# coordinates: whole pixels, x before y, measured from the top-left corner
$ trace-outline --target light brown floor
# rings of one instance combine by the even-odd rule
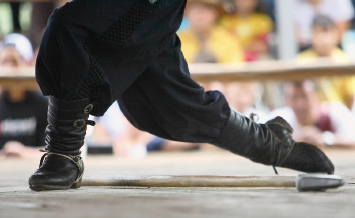
[[[42,217],[55,218],[78,217],[98,217],[102,218],[111,217],[126,217],[139,218],[152,217],[156,218],[193,217],[209,218],[230,217],[296,217],[300,218],[317,217],[355,217],[355,185],[350,183],[355,183],[355,151],[345,150],[328,150],[326,152],[336,165],[336,174],[344,177],[347,183],[344,187],[324,192],[316,192],[300,193],[294,188],[146,188],[124,187],[83,187],[77,190],[61,191],[35,192],[28,189],[27,182],[28,178],[38,166],[38,160],[29,160],[7,159],[0,160],[0,218],[25,217]],[[151,154],[147,158],[140,160],[108,156],[88,156],[85,161],[86,167],[85,177],[101,176],[110,177],[117,175],[264,175],[274,174],[272,168],[251,162],[243,158],[221,151],[209,152],[169,153]],[[280,174],[298,174],[298,172],[278,168]]]

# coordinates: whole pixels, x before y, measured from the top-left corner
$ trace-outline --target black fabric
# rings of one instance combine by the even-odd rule
[[[121,111],[132,124],[139,129],[146,131],[163,138],[177,141],[196,142],[213,143],[218,137],[221,131],[228,119],[230,112],[229,106],[225,98],[220,92],[216,91],[205,92],[204,88],[191,79],[187,64],[181,52],[181,44],[178,37],[174,35],[164,50],[136,80],[118,100]]]
[[[98,99],[101,96],[106,94],[100,92],[104,92],[104,88],[102,90],[101,87],[106,87],[104,86],[110,82],[108,82],[103,70],[91,57],[90,60],[90,68],[88,76],[80,89],[78,94],[77,94],[75,99],[81,99],[88,98],[90,97],[94,99]]]
[[[158,3],[152,4],[145,0],[140,0],[132,7],[121,17],[102,34],[90,38],[86,41],[86,45],[89,51],[93,52],[99,50],[105,49],[118,48],[128,41],[133,35],[133,34],[138,28],[144,20],[145,20],[157,9]]]
[[[179,0],[175,1],[161,0],[154,3],[154,10],[146,9],[149,13],[145,12],[144,19],[136,19],[136,16],[127,15],[128,11],[131,15],[136,10],[141,10],[142,5],[151,4],[148,0],[108,0],[103,3],[99,1],[77,0],[68,3],[55,11],[49,20],[48,25],[41,44],[36,64],[36,78],[42,90],[45,95],[52,95],[62,100],[75,100],[89,74],[92,64],[89,60],[93,59],[103,71],[108,82],[100,87],[99,94],[92,100],[100,103],[91,114],[96,115],[102,115],[107,109],[135,80],[161,52],[178,29],[182,20],[186,0]],[[134,17],[129,29],[121,28],[116,23],[122,19],[125,23],[130,22],[126,17]],[[112,39],[112,35],[122,35],[120,41],[107,43],[107,39]],[[87,48],[92,42],[98,42],[94,49]],[[125,36],[123,31],[128,31],[127,36]],[[102,43],[99,39],[105,40]]]
[[[182,20],[187,0],[159,0],[152,5],[148,0],[125,1],[109,0],[104,2],[76,0],[59,9],[51,16],[48,27],[42,42],[36,66],[36,77],[42,90],[45,95],[52,95],[61,100],[69,102],[78,98],[89,97],[96,103],[91,115],[102,115],[113,102],[118,100],[124,114],[133,125],[140,129],[164,138],[179,141],[212,143],[217,139],[229,116],[230,109],[223,95],[219,92],[205,92],[203,88],[191,79],[187,64],[181,52],[180,41],[176,34]],[[94,84],[94,81],[105,81]],[[94,88],[93,84],[99,86]]]
[[[15,103],[10,101],[6,92],[0,97],[0,149],[2,149],[5,143],[9,141],[16,141],[20,142],[25,145],[35,147],[44,146],[45,133],[45,129],[47,125],[47,115],[48,100],[42,96],[38,93],[34,92],[28,92],[26,97],[23,101]]]

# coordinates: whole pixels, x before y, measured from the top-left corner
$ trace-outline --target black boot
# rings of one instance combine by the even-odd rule
[[[47,190],[58,190],[73,188],[79,188],[81,184],[81,180],[84,170],[84,166],[81,156],[80,148],[83,146],[86,133],[87,124],[93,124],[88,121],[89,114],[93,108],[93,106],[88,98],[76,101],[61,101],[52,96],[49,97],[48,116],[48,125],[46,129],[46,137],[45,141],[46,145],[45,152],[41,160],[39,169],[29,178],[29,184],[31,189],[36,191]]]
[[[271,120],[264,124],[258,124],[250,119],[243,116],[231,109],[230,117],[218,140],[215,145],[247,158],[255,162],[276,167],[283,167],[305,172],[310,173],[323,173],[334,174],[334,167],[332,163],[324,153],[315,146],[305,143],[295,142],[292,138],[292,128],[287,122],[280,117]]]

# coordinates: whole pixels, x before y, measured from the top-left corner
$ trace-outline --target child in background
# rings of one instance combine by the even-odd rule
[[[318,15],[325,15],[329,17],[333,20],[336,25],[338,29],[338,37],[342,38],[343,34],[349,29],[351,19],[354,17],[354,9],[352,4],[350,0],[296,0],[294,6],[294,11],[293,15],[295,24],[298,43],[301,51],[309,48],[312,44],[312,25],[314,18]]]
[[[188,63],[232,63],[244,61],[242,50],[238,41],[234,40],[233,36],[224,29],[216,26],[216,23],[222,8],[218,0],[188,0],[187,7],[185,13],[186,17],[189,21],[190,27],[178,34],[182,43],[182,51]]]
[[[266,10],[264,6],[260,0],[234,0],[235,9],[235,13],[222,17],[220,24],[235,36],[236,40],[240,41],[245,53],[245,59],[248,61],[253,61],[261,59],[267,55],[268,51],[268,47],[267,36],[271,32],[273,28],[273,24],[271,18],[266,14]]]
[[[347,55],[337,46],[339,41],[339,29],[334,21],[330,17],[323,15],[319,15],[314,18],[313,24],[312,47],[309,49],[304,51],[298,55],[298,59],[303,62],[308,62],[321,57],[330,58],[334,61],[340,63],[349,61]],[[355,76],[347,76],[345,77],[339,77],[325,78],[317,80],[317,82],[320,87],[320,95],[322,101],[339,102],[346,105],[350,110],[353,104],[355,85]]]

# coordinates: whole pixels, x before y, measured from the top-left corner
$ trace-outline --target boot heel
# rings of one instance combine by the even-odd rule
[[[72,185],[71,187],[72,189],[76,189],[81,187],[82,179],[81,177],[80,180]]]

